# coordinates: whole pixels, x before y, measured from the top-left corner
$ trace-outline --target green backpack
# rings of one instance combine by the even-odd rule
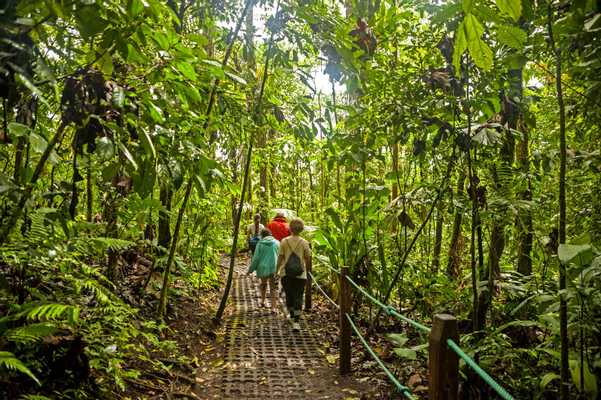
[[[289,257],[285,265],[285,271],[287,276],[294,277],[301,276],[304,270],[302,266],[301,260],[293,250],[292,253]]]

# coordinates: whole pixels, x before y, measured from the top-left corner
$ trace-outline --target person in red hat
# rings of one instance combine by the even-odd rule
[[[287,220],[283,212],[278,212],[271,222],[267,225],[267,229],[271,231],[274,238],[279,241],[291,235]]]

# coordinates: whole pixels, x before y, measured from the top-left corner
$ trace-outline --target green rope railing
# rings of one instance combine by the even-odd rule
[[[317,281],[311,272],[308,272],[308,273],[312,279],[312,282],[321,293],[335,308],[339,309],[340,307],[333,299],[329,297],[323,289],[317,282]]]
[[[451,349],[460,357],[464,360],[469,367],[473,369],[475,373],[483,379],[491,388],[495,390],[500,397],[505,400],[514,400],[514,397],[512,396],[502,387],[485,371],[470,357],[451,339],[447,339],[447,343],[450,349]]]
[[[405,397],[409,399],[415,399],[411,393],[410,389],[400,383],[394,375],[386,366],[383,361],[379,358],[375,352],[369,345],[365,339],[362,335],[352,319],[348,314],[345,314],[353,330],[372,357],[380,367],[383,370],[390,380]]]
[[[395,317],[408,323],[418,330],[429,333],[431,329],[417,322],[406,317],[399,313],[391,306],[385,304],[381,302],[374,297],[368,292],[356,283],[349,277],[347,276],[347,280],[358,290],[366,297],[374,303],[380,307],[385,310],[386,313]]]
[[[504,400],[514,400],[514,397],[510,394],[485,371],[455,343],[452,339],[448,339],[447,344],[457,355],[465,361],[468,366],[494,390]],[[408,323],[418,330],[427,333],[431,332],[430,328],[399,313],[392,306],[384,304],[355,282],[348,276],[345,278],[361,293],[372,302],[383,309],[388,314]],[[373,358],[384,371],[388,377],[407,398],[414,398],[411,394],[408,388],[402,385],[378,357],[361,334],[349,315],[345,314],[350,323],[352,328]],[[321,292],[337,307],[339,307],[323,290],[317,283],[314,277],[313,281]],[[330,266],[327,267],[339,275],[340,272]]]

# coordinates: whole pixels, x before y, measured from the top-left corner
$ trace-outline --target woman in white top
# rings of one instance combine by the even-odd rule
[[[260,232],[265,228],[263,224],[261,224],[261,216],[258,212],[254,217],[253,223],[247,226],[247,242],[252,256],[256,247],[256,246],[260,239]]]
[[[281,242],[277,265],[277,274],[282,277],[281,281],[286,295],[286,305],[292,320],[292,328],[295,332],[300,330],[299,321],[303,303],[303,298],[307,276],[307,271],[311,269],[312,262],[311,251],[308,241],[299,236],[304,228],[304,224],[301,219],[295,218],[290,221],[289,226],[291,232],[291,236],[284,238]]]

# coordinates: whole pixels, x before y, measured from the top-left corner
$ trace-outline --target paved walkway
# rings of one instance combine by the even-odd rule
[[[285,318],[283,307],[278,315],[272,314],[268,308],[260,308],[259,280],[243,274],[245,266],[239,264],[235,275],[231,300],[235,309],[227,321],[224,344],[226,349],[225,357],[226,367],[224,368],[220,386],[224,399],[266,399],[275,396],[284,396],[288,399],[295,398],[335,398],[335,396],[321,396],[315,392],[316,397],[309,395],[321,385],[314,385],[315,377],[325,366],[316,340],[303,320],[301,332],[292,332],[290,322]]]

